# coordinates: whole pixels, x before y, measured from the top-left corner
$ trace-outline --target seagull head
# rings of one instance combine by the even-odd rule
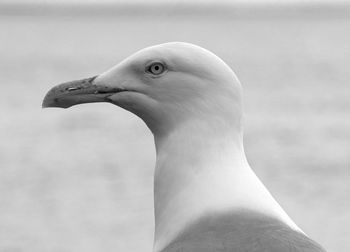
[[[160,133],[190,121],[204,122],[217,121],[224,121],[234,125],[240,126],[241,116],[241,85],[233,72],[219,57],[205,49],[192,44],[180,42],[172,42],[149,47],[141,50],[130,56],[102,74],[90,78],[63,83],[52,88],[46,95],[43,102],[43,107],[56,107],[67,108],[78,104],[96,102],[108,102],[121,107],[141,117],[154,133]]]

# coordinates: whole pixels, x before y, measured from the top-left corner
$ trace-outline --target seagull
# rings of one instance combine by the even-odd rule
[[[156,151],[156,162],[154,176],[154,211],[155,215],[154,252],[326,252],[321,246],[306,235],[291,219],[272,196],[252,170],[247,161],[243,145],[242,106],[242,87],[236,75],[226,63],[213,53],[199,46],[183,42],[171,42],[145,48],[130,56],[102,74],[90,78],[63,83],[52,88],[45,96],[42,106],[66,108],[82,103],[103,102],[112,103],[133,113],[142,119],[153,133]]]

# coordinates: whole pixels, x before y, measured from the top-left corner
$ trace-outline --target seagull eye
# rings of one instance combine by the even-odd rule
[[[149,66],[147,70],[150,73],[154,75],[158,75],[162,74],[165,70],[165,66],[161,63],[157,62],[158,63],[154,63]]]

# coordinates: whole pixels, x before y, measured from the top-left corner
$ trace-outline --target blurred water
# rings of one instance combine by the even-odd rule
[[[89,104],[65,110],[53,109],[41,110],[42,97],[50,87],[60,82],[96,75],[107,69],[135,51],[149,45],[170,41],[185,41],[197,44],[209,49],[225,60],[237,73],[244,87],[246,119],[245,141],[246,151],[252,167],[296,223],[330,252],[349,251],[350,200],[350,116],[350,71],[350,18],[274,18],[236,19],[228,17],[161,16],[100,17],[77,16],[53,17],[0,17],[0,85],[1,89],[0,112],[0,251],[86,251],[151,251],[153,235],[152,175],[155,156],[152,137],[143,122],[131,114],[109,104]]]

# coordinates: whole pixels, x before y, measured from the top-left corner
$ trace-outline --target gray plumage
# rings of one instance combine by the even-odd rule
[[[321,246],[303,234],[292,229],[282,222],[276,219],[249,211],[242,210],[235,213],[209,214],[200,218],[199,220],[192,224],[182,233],[168,246],[161,252],[326,252]]]

